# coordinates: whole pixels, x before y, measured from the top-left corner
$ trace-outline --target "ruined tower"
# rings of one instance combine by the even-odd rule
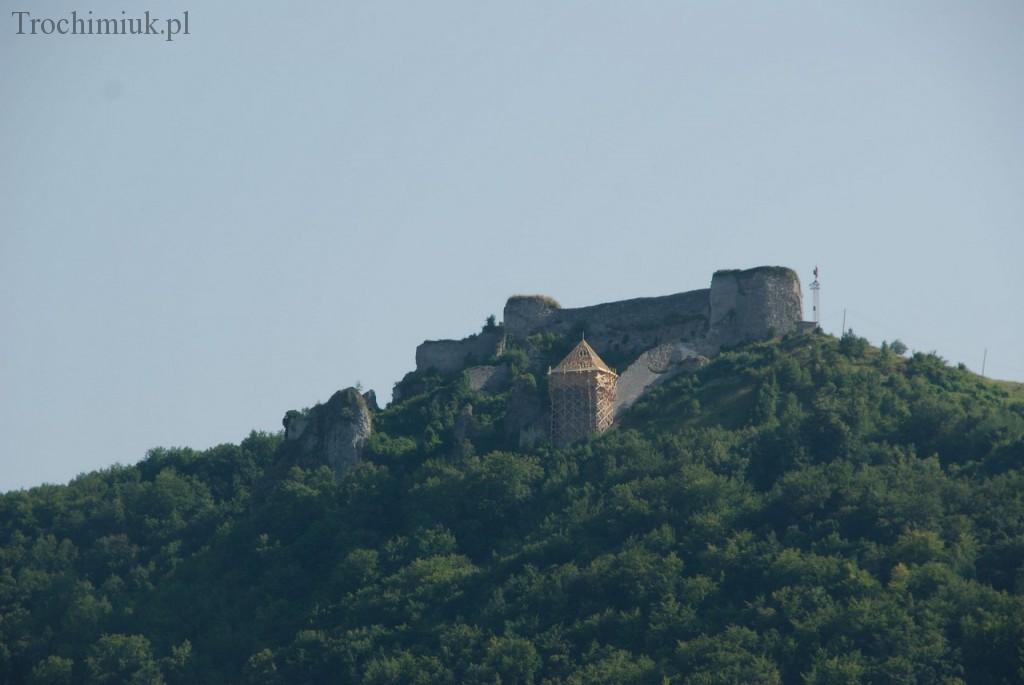
[[[560,447],[566,446],[591,434],[603,432],[611,426],[613,418],[613,405],[618,375],[608,367],[589,344],[584,339],[553,369],[549,370],[549,386],[551,409],[551,434],[554,445]]]

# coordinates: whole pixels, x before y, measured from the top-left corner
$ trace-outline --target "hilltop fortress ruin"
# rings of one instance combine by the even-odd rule
[[[567,335],[577,331],[585,334],[590,345],[601,354],[634,357],[664,343],[683,343],[696,354],[711,357],[723,348],[795,331],[800,327],[803,316],[801,287],[798,275],[789,268],[764,266],[743,270],[722,270],[714,273],[709,288],[658,297],[638,298],[578,308],[561,308],[554,299],[542,295],[510,297],[504,307],[502,324],[493,329],[459,340],[426,341],[416,348],[416,371],[436,370],[449,373],[485,362],[501,352],[509,342],[525,342],[536,334]]]
[[[464,373],[472,393],[509,393],[505,430],[508,439],[526,448],[547,437],[562,446],[607,428],[651,386],[696,369],[724,349],[785,334],[813,330],[815,324],[803,321],[802,292],[798,274],[787,267],[764,266],[743,270],[721,270],[714,273],[709,288],[656,297],[639,298],[576,308],[563,308],[553,299],[543,295],[511,296],[504,306],[502,322],[460,340],[426,340],[415,349],[416,371],[395,386],[393,402],[400,402],[416,390],[416,377],[432,373],[447,375]],[[297,452],[331,465],[338,474],[357,461],[372,432],[372,415],[377,406],[371,392],[363,395],[351,387],[336,394],[330,402],[303,413],[290,411],[284,419],[286,443],[292,443]],[[521,379],[524,370],[535,378],[546,376],[551,378],[548,397]],[[518,379],[508,358],[509,351],[517,351],[520,366]],[[561,348],[560,363],[550,355]],[[623,363],[619,371],[607,364]],[[574,346],[565,357],[566,344]]]

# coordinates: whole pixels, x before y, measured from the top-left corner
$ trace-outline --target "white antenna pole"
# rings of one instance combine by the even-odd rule
[[[985,370],[987,359],[987,348],[985,348],[983,356],[983,361],[981,371],[981,375],[984,379],[985,375]]]
[[[843,319],[842,332],[845,336],[846,330],[846,322],[847,310],[848,309],[844,308],[843,313]]]

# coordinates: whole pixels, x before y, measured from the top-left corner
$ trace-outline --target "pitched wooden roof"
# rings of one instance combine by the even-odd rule
[[[590,371],[598,371],[610,373],[614,375],[614,371],[609,367],[605,363],[586,341],[582,340],[550,373],[568,373]]]

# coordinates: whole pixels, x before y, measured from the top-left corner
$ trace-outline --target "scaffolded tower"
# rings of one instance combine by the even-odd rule
[[[549,386],[551,410],[551,435],[553,444],[558,447],[566,446],[595,433],[603,432],[612,425],[613,417],[613,407],[618,375],[608,367],[584,339],[553,369],[549,369]]]

